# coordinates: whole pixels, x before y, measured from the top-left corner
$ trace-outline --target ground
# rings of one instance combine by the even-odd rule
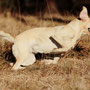
[[[62,56],[57,64],[46,65],[42,63],[40,62],[42,61],[38,61],[32,65],[23,70],[13,71],[11,69],[10,62],[7,60],[9,60],[13,61],[14,59],[12,55],[11,48],[11,43],[7,42],[6,42],[0,38],[0,90],[90,90],[90,36],[86,35],[87,36],[82,37],[79,42],[74,49],[67,52]],[[41,20],[35,16],[23,16],[24,19],[23,22],[12,17],[11,16],[5,17],[2,15],[0,15],[0,30],[2,30],[9,33],[13,36],[15,37],[15,36],[24,31],[31,28],[45,26],[52,26],[61,25],[64,23],[59,21],[56,20],[54,21],[47,19],[45,19]],[[64,24],[66,24],[65,22]]]

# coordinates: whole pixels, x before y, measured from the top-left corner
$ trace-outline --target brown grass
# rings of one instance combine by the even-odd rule
[[[7,42],[5,42],[2,40],[1,39],[0,46],[0,90],[90,90],[90,36],[84,36],[75,48],[75,49],[69,51],[61,58],[57,64],[53,65],[47,65],[43,64],[39,61],[38,61],[34,64],[28,67],[24,70],[12,71],[11,68],[9,60],[8,62],[7,60],[10,59],[12,60],[14,58],[10,58],[13,57],[11,51],[10,53],[11,47],[11,43]],[[30,16],[25,16],[24,19],[26,20],[26,24],[25,24],[10,17],[6,17],[6,18],[1,15],[0,18],[0,30],[2,30],[6,32],[8,32],[12,35],[15,36],[20,33],[26,30],[34,27],[47,26],[53,26],[52,23],[52,21],[46,20],[41,20],[36,17]],[[54,25],[60,25],[63,23],[58,22],[54,22]],[[9,56],[5,56],[8,54],[9,54]]]

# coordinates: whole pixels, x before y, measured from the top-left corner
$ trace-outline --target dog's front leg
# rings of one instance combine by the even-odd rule
[[[66,48],[57,48],[53,49],[51,53],[56,53],[65,52],[69,50],[71,48],[64,47]]]
[[[59,59],[59,57],[55,57],[52,61],[52,59],[45,59],[41,61],[43,63],[47,65],[48,64],[57,64],[57,63]]]

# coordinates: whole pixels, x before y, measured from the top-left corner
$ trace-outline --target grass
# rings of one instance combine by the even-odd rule
[[[54,64],[48,65],[46,65],[41,62],[42,61],[38,61],[32,65],[23,70],[13,71],[11,69],[10,63],[8,60],[8,59],[12,61],[14,59],[11,52],[11,48],[12,44],[8,42],[6,42],[1,39],[0,40],[0,90],[90,90],[90,36],[85,35],[87,36],[82,37],[80,41],[76,47],[74,49],[67,52],[63,55],[57,64],[53,65]],[[26,22],[27,23],[23,23],[9,16],[5,18],[2,14],[0,17],[0,29],[11,34],[11,35],[15,36],[20,33],[26,30],[34,27],[49,26],[53,26],[52,23],[52,21],[48,20],[41,20],[36,17],[30,16],[25,16],[23,17]],[[64,23],[55,21],[54,23],[55,27],[57,25],[61,25]]]

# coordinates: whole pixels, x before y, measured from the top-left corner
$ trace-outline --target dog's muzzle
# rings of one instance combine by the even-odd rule
[[[88,28],[89,33],[90,32],[90,28]]]

